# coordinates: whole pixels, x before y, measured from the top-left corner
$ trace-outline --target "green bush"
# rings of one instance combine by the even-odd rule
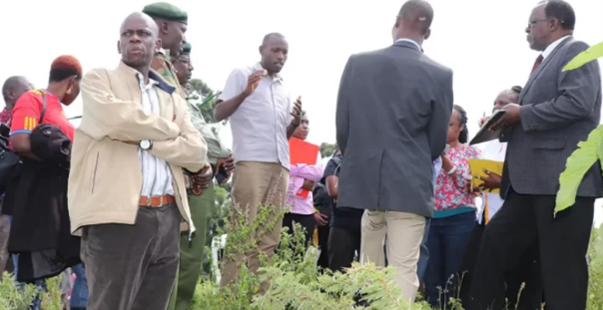
[[[221,288],[209,281],[200,283],[197,287],[191,310],[339,310],[360,309],[383,310],[432,310],[427,303],[421,302],[409,304],[399,297],[401,292],[393,283],[393,269],[379,269],[372,265],[362,265],[356,264],[345,274],[319,270],[315,263],[315,253],[305,250],[303,234],[297,233],[292,236],[283,231],[281,244],[274,258],[270,262],[265,256],[261,258],[262,266],[258,275],[250,274],[243,265],[239,281],[227,288]],[[239,210],[235,211],[233,225],[228,227],[229,235],[226,259],[230,259],[256,245],[261,233],[251,238],[251,232],[263,223],[269,227],[281,219],[282,213],[276,213],[274,208],[262,207],[254,224],[246,225],[245,214]],[[598,231],[594,229],[588,256],[590,275],[587,310],[603,310],[603,227]],[[0,310],[27,310],[37,292],[35,286],[27,285],[23,291],[18,290],[11,274],[5,273],[0,284]],[[47,290],[41,293],[42,310],[61,310],[60,276],[46,281]],[[271,283],[264,294],[258,294],[260,284],[265,281]],[[370,306],[357,306],[357,298],[360,294],[364,300],[370,301]],[[457,301],[451,300],[449,310],[462,310]],[[297,226],[295,231],[301,231],[301,226]],[[516,309],[510,305],[509,310]]]
[[[23,290],[19,289],[13,275],[5,272],[2,276],[3,281],[0,281],[0,310],[28,310],[32,304],[38,290],[35,285],[31,284],[25,285]],[[57,276],[46,280],[46,290],[40,292],[41,303],[40,308],[43,310],[62,310],[61,289],[61,276]]]
[[[393,283],[393,269],[379,269],[372,265],[363,265],[355,264],[345,274],[319,270],[315,263],[314,253],[305,250],[303,234],[297,233],[291,236],[283,230],[281,243],[274,258],[270,261],[263,257],[259,275],[248,273],[243,263],[239,281],[227,288],[221,288],[213,282],[201,282],[196,289],[192,310],[340,310],[358,309],[391,310],[430,310],[429,304],[422,302],[410,304],[401,299],[399,290]],[[256,221],[249,225],[244,212],[236,208],[232,216],[235,220],[226,228],[229,234],[225,251],[227,252],[225,259],[231,259],[257,245],[261,233],[250,239],[252,232],[259,227],[271,226],[282,218],[282,212],[278,213],[275,208],[262,207]],[[588,257],[590,269],[590,282],[588,296],[588,310],[603,310],[603,240],[599,235],[603,236],[603,229],[594,232]],[[449,310],[462,310],[458,300],[450,300]],[[265,281],[270,283],[265,294],[258,294],[260,283]],[[370,302],[370,306],[358,306],[356,297],[360,295],[366,300]],[[301,225],[294,230],[301,231]],[[509,305],[509,310],[516,308]]]
[[[35,285],[26,285],[23,290],[19,290],[14,280],[13,275],[5,272],[2,277],[3,280],[0,283],[0,310],[28,310],[30,305],[31,305],[37,291]]]

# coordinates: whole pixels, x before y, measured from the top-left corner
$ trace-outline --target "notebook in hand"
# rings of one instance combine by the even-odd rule
[[[505,127],[501,127],[496,130],[492,131],[488,129],[503,116],[505,112],[504,110],[496,110],[493,114],[488,121],[485,122],[469,144],[473,145],[493,140],[498,139],[502,133]]]

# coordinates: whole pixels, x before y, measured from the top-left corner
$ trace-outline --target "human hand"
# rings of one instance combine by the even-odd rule
[[[292,110],[291,114],[293,117],[291,124],[296,127],[300,126],[302,115],[302,107],[301,96],[299,96],[294,103],[293,112]]]
[[[304,182],[302,188],[309,191],[313,191],[315,184],[316,183],[310,180],[304,179]]]
[[[314,213],[314,218],[318,226],[322,227],[328,225],[328,217],[327,215],[326,215],[318,212]]]
[[[502,179],[501,176],[495,173],[489,171],[483,168],[483,172],[487,175],[486,177],[478,176],[474,177],[479,180],[481,180],[484,182],[478,187],[482,190],[486,190],[490,191],[495,189],[499,189],[501,187],[501,183]]]
[[[223,164],[224,168],[229,176],[230,175],[231,175],[235,168],[235,164],[234,159],[232,154],[231,153],[225,160]]]
[[[482,117],[478,122],[478,126],[481,127],[492,117],[490,116],[485,116],[487,117]]]
[[[262,77],[268,74],[266,70],[259,70],[250,75],[249,77],[247,86],[243,93],[247,96],[251,95],[255,90],[259,84]]]
[[[208,188],[210,184],[212,181],[213,173],[212,169],[210,165],[206,165],[201,171],[191,176],[192,180],[192,184],[193,192],[199,195],[202,193],[202,190]]]
[[[492,125],[490,126],[489,130],[493,131],[503,127],[516,124],[520,121],[520,106],[514,103],[510,103],[502,108],[505,112],[501,118]]]

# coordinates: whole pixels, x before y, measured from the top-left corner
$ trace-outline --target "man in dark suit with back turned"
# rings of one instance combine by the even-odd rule
[[[519,98],[519,103],[507,105],[504,117],[492,127],[508,126],[500,140],[508,143],[500,195],[505,199],[503,207],[492,219],[485,230],[475,270],[472,291],[474,309],[485,309],[498,310],[504,308],[504,272],[516,264],[520,256],[532,244],[539,246],[546,305],[547,310],[582,310],[586,307],[588,279],[586,255],[593,221],[595,198],[603,196],[603,182],[600,165],[596,164],[589,169],[578,189],[576,201],[572,207],[554,216],[555,196],[559,186],[559,176],[565,168],[567,158],[599,123],[601,110],[601,78],[598,61],[593,61],[576,70],[562,72],[563,67],[574,57],[588,48],[587,44],[572,38],[575,21],[574,11],[567,2],[557,0],[540,3],[532,12],[526,30],[530,48],[541,53]]]
[[[414,300],[418,289],[417,264],[426,218],[432,218],[434,205],[433,172],[433,161],[441,155],[445,148],[448,127],[453,104],[452,71],[423,55],[421,45],[430,35],[430,26],[433,19],[433,10],[428,2],[421,0],[409,0],[402,7],[394,25],[395,41],[394,45],[381,50],[353,55],[349,58],[341,80],[336,113],[337,141],[344,156],[339,185],[338,205],[366,210],[362,220],[361,263],[375,263],[383,261],[383,241],[387,234],[387,252],[389,265],[397,269],[395,281],[402,289],[402,297]]]

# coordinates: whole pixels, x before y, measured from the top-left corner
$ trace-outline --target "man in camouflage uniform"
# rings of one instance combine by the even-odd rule
[[[191,216],[199,233],[196,233],[190,242],[186,236],[181,237],[180,266],[176,286],[172,294],[168,310],[188,310],[192,302],[195,288],[198,281],[203,261],[206,242],[208,221],[215,211],[214,183],[210,181],[199,196],[191,192],[188,197],[191,208]],[[188,98],[187,101],[193,124],[200,132],[208,144],[208,157],[213,170],[218,173],[226,171],[228,177],[234,167],[230,150],[224,146],[220,139],[214,133],[206,122],[200,110],[193,102],[193,98]],[[174,62],[179,82],[183,89],[188,89],[193,68],[190,56],[191,46],[187,41],[184,45],[183,51]],[[226,170],[220,169],[223,164]],[[227,178],[219,180],[225,182]]]
[[[148,5],[143,8],[143,12],[151,17],[156,21],[159,31],[159,36],[162,41],[162,48],[156,53],[151,66],[152,69],[157,72],[168,82],[173,86],[177,88],[179,94],[186,99],[186,93],[178,81],[171,59],[176,59],[180,54],[186,39],[185,34],[187,29],[188,17],[188,13],[173,5],[163,2],[159,2]]]

